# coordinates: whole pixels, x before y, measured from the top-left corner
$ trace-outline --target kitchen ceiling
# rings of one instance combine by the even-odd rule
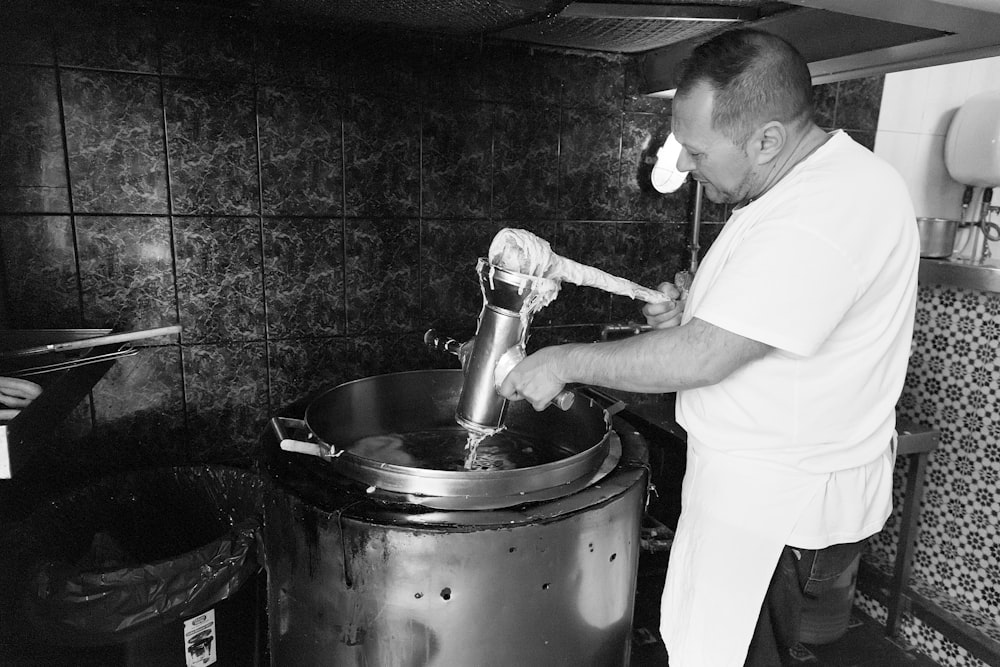
[[[426,33],[478,38],[489,37],[541,46],[635,56],[643,62],[644,92],[653,93],[670,89],[672,73],[694,45],[711,35],[737,25],[758,27],[783,36],[806,55],[815,83],[996,55],[1000,55],[1000,0],[669,0],[582,2],[567,0],[300,0],[194,0],[206,4],[251,10],[262,20],[292,19],[329,22],[360,29],[402,29]]]

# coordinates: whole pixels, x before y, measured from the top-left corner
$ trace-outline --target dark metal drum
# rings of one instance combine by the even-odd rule
[[[646,441],[621,425],[610,431],[605,410],[581,397],[579,419],[555,409],[525,417],[536,431],[525,432],[531,447],[539,446],[541,432],[567,460],[598,448],[604,451],[568,482],[561,481],[559,459],[547,454],[536,461],[530,453],[500,452],[501,465],[472,471],[436,470],[415,465],[429,459],[451,461],[455,454],[439,457],[432,444],[403,439],[405,455],[414,459],[383,464],[401,476],[420,470],[466,476],[490,490],[470,500],[458,495],[430,495],[373,487],[340,466],[348,454],[327,460],[281,450],[279,436],[269,430],[263,435],[264,459],[272,489],[265,506],[264,548],[267,571],[270,648],[273,665],[485,666],[628,665],[640,529],[648,482]],[[373,389],[401,383],[405,405],[387,401],[382,390],[375,404],[362,398],[366,391],[350,390],[350,400],[329,397],[310,404],[302,420],[337,448],[382,433],[406,434],[427,427],[428,416],[446,432],[452,427],[462,371],[430,371],[383,376],[366,385]],[[426,488],[455,490],[446,476]],[[324,413],[356,415],[354,424]],[[535,488],[521,493],[513,491],[521,482]],[[493,486],[495,474],[507,481]]]

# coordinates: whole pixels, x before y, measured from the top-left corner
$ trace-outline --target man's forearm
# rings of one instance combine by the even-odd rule
[[[664,393],[710,385],[720,381],[742,366],[765,355],[772,348],[762,343],[746,338],[694,318],[684,326],[652,331],[620,341],[566,345],[561,352],[560,374],[566,382],[589,384],[627,391],[646,393]]]

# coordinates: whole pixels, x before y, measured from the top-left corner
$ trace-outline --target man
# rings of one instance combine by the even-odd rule
[[[904,182],[893,169],[840,131],[828,134],[813,123],[811,78],[803,58],[787,42],[758,31],[740,29],[717,36],[696,49],[684,69],[673,104],[672,129],[683,148],[677,166],[702,183],[709,199],[736,207],[700,265],[681,316],[680,304],[648,305],[643,310],[655,330],[623,341],[548,347],[528,356],[505,378],[500,393],[542,409],[569,381],[639,392],[677,392],[677,420],[689,434],[681,516],[670,557],[661,608],[661,630],[671,667],[715,667],[782,664],[797,636],[802,595],[819,593],[844,571],[861,551],[863,540],[881,529],[891,510],[895,405],[904,382],[915,309],[919,245],[914,215]],[[673,285],[660,288],[676,298]]]

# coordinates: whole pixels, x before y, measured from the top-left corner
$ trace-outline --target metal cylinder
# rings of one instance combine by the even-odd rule
[[[641,524],[648,479],[645,443],[637,434],[634,440],[621,436],[621,460],[604,478],[584,489],[544,501],[491,510],[437,510],[383,502],[316,472],[301,477],[272,467],[274,490],[266,499],[264,548],[268,574],[268,603],[271,664],[309,667],[378,665],[382,667],[478,665],[521,667],[565,665],[628,666]]]
[[[497,392],[495,384],[495,370],[500,357],[512,347],[525,341],[531,314],[522,312],[526,298],[530,295],[532,278],[495,267],[481,258],[477,265],[477,273],[484,299],[484,305],[480,315],[473,349],[465,370],[465,381],[456,412],[456,421],[468,430],[487,434],[497,431],[503,424],[507,403],[506,399]]]

